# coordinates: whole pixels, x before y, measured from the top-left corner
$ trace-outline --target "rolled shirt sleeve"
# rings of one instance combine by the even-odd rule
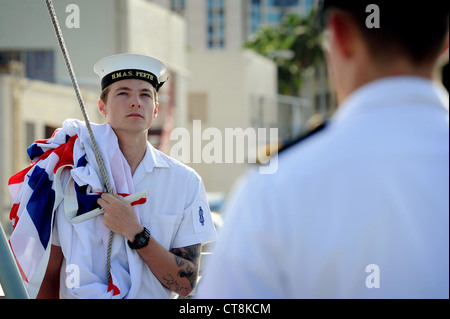
[[[212,218],[204,185],[200,177],[196,174],[192,174],[188,182],[188,193],[186,197],[186,203],[182,219],[173,244],[173,248],[179,248],[201,243],[211,242],[217,240],[216,232]]]

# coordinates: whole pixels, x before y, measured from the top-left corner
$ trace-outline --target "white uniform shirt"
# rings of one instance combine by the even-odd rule
[[[280,154],[278,172],[273,175],[259,175],[254,171],[240,183],[227,207],[225,219],[214,254],[199,287],[199,298],[449,298],[449,126],[448,93],[439,85],[419,77],[391,77],[370,83],[354,92],[339,109],[336,115],[324,130]]]
[[[138,212],[138,219],[144,227],[148,228],[153,238],[167,250],[184,247],[216,240],[216,233],[211,217],[203,182],[195,171],[158,151],[148,143],[146,154],[133,175],[133,182],[136,193],[143,190],[149,190],[150,195],[146,203],[135,207]],[[102,223],[103,214],[78,224],[71,224],[64,215],[64,205],[60,204],[56,220],[56,235],[53,240],[53,244],[60,245],[65,256],[61,271],[60,293],[62,298],[111,298],[112,292],[107,293],[106,264],[106,246],[103,238],[107,238],[109,231]],[[126,243],[126,238],[116,234],[114,240],[113,246],[122,247],[123,252],[119,254],[120,258],[112,259],[112,267],[128,273],[116,273],[116,279],[113,273],[114,284],[120,287],[120,298],[167,298],[175,296],[158,281],[136,250],[130,250]],[[69,260],[81,260],[79,265],[71,265]],[[75,271],[79,274],[79,278],[75,278]],[[90,238],[86,239],[86,233]]]

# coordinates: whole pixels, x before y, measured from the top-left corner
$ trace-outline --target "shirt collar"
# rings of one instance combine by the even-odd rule
[[[373,81],[357,89],[339,106],[338,110],[333,118],[333,122],[339,122],[351,116],[383,107],[391,107],[394,105],[417,104],[434,105],[448,112],[449,108],[449,97],[448,93],[443,86],[428,79],[415,76],[394,76]]]
[[[169,165],[167,161],[162,153],[154,148],[148,141],[147,143],[147,148],[146,153],[141,163],[143,164],[143,168],[144,168],[146,172],[152,172],[154,168],[169,168]]]

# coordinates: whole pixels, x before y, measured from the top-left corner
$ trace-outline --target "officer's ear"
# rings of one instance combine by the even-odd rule
[[[333,9],[329,15],[328,22],[330,33],[330,41],[332,41],[334,45],[333,48],[338,51],[343,58],[348,58],[352,57],[355,53],[355,46],[358,34],[356,23],[352,17],[348,13],[343,10],[337,9]]]
[[[449,62],[449,31],[447,31],[447,34],[445,42],[442,50],[441,51],[438,61],[438,65],[441,66],[442,66]]]

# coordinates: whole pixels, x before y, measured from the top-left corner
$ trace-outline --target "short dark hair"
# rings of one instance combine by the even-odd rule
[[[106,104],[107,104],[108,96],[110,90],[110,86],[107,87],[102,91],[100,95],[100,99]]]
[[[410,58],[412,62],[419,63],[429,61],[437,58],[443,47],[448,30],[449,16],[447,5],[445,1],[440,1],[432,0],[420,3],[398,0],[324,0],[321,9],[325,14],[331,8],[339,8],[346,11],[352,16],[359,27],[359,29],[368,46],[369,50],[376,56],[390,58],[394,54],[406,54]],[[370,13],[366,12],[366,9],[369,4],[374,4],[378,6],[380,14],[380,28],[368,28],[366,25],[366,20]]]

